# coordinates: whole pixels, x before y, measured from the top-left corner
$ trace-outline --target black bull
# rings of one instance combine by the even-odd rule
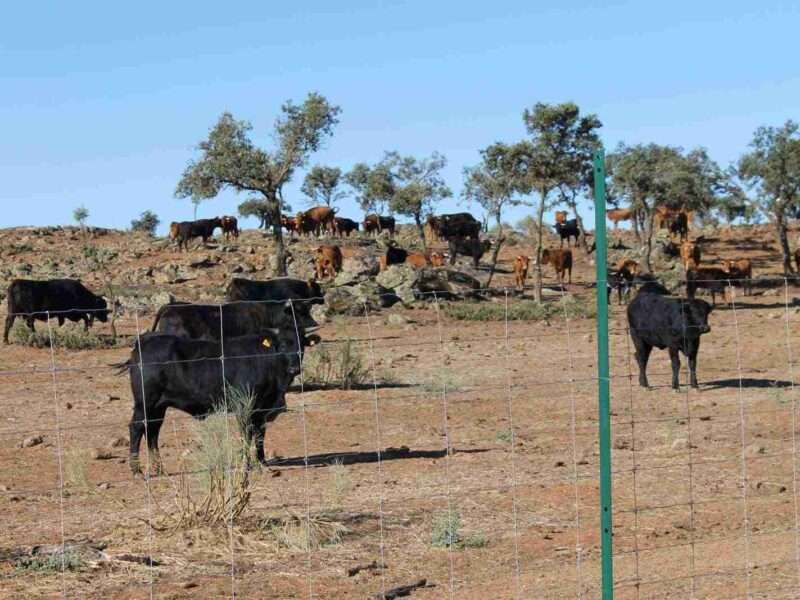
[[[285,395],[292,379],[300,372],[302,348],[298,343],[296,333],[289,327],[260,334],[226,339],[223,346],[219,341],[195,340],[155,333],[145,333],[137,342],[128,361],[119,365],[120,372],[128,370],[134,403],[130,426],[130,467],[134,475],[140,472],[139,448],[142,437],[146,436],[148,448],[156,471],[161,470],[158,448],[158,436],[168,408],[175,408],[200,419],[229,407],[228,398],[231,389],[238,389],[252,396],[252,404],[248,407],[249,419],[244,434],[249,441],[255,443],[258,461],[265,462],[264,439],[266,423],[274,420],[286,408]]]
[[[668,349],[672,368],[672,389],[679,390],[680,351],[688,357],[690,373],[690,383],[692,387],[697,387],[696,367],[701,335],[710,331],[708,316],[713,307],[703,300],[668,297],[667,290],[657,283],[647,283],[640,290],[627,309],[628,322],[639,368],[639,384],[643,387],[649,387],[646,372],[648,360],[653,347],[661,349]]]
[[[35,320],[47,321],[49,316],[57,320],[59,325],[63,325],[65,319],[75,322],[83,320],[86,331],[93,322],[95,317],[102,322],[106,322],[110,311],[105,300],[89,291],[80,281],[68,279],[58,279],[43,281],[16,279],[8,287],[8,308],[4,332],[4,342],[9,343],[9,333],[17,316],[24,319],[30,329],[35,332],[34,324]]]
[[[165,305],[160,308],[155,318],[152,331],[194,339],[218,340],[258,333],[285,326],[296,331],[304,346],[312,345],[320,339],[316,336],[307,337],[307,334],[318,327],[318,323],[310,316],[307,305],[292,303],[288,301],[279,302],[235,303],[216,305],[207,305],[178,303]]]

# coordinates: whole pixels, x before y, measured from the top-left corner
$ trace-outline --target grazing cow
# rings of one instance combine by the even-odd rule
[[[727,272],[731,277],[730,281],[733,285],[742,286],[745,295],[749,295],[752,290],[752,262],[748,259],[737,259],[735,260],[725,259],[721,261],[723,270]]]
[[[713,308],[704,300],[669,297],[667,290],[659,284],[651,282],[644,284],[626,310],[630,333],[636,353],[636,357],[639,368],[639,386],[649,388],[646,372],[648,360],[653,347],[660,349],[668,349],[672,368],[672,389],[679,390],[680,351],[688,357],[691,387],[698,388],[696,372],[698,353],[701,335],[709,332],[708,317]]]
[[[316,253],[315,261],[316,279],[322,279],[328,275],[334,279],[340,270],[341,271],[343,259],[341,249],[337,246],[321,246],[317,248]]]
[[[288,300],[284,302],[267,303],[253,302],[212,305],[175,303],[162,306],[157,313],[151,331],[160,333],[195,339],[220,340],[224,334],[225,339],[251,334],[262,333],[281,326],[289,319],[296,325],[298,334],[305,346],[312,345],[318,341],[318,337],[305,335],[318,328],[318,324],[310,315],[308,305],[298,304],[290,307]]]
[[[324,292],[318,283],[313,280],[308,281],[290,278],[277,278],[266,281],[256,281],[240,278],[233,278],[226,290],[226,302],[254,302],[281,303],[287,300],[293,300],[295,304],[310,306],[316,304],[324,304]]]
[[[202,243],[205,244],[214,234],[215,228],[222,228],[222,222],[219,217],[211,219],[202,219],[195,221],[188,221],[177,223],[177,233],[176,237],[178,244],[178,248],[188,250],[188,245],[191,240],[198,237],[202,238]]]
[[[368,214],[362,223],[364,232],[375,236],[379,235],[384,231],[388,231],[390,237],[394,236],[395,232],[395,219],[390,216],[380,216],[376,214]]]
[[[258,461],[265,462],[264,443],[265,426],[286,409],[285,394],[293,379],[301,371],[302,349],[294,328],[288,324],[281,328],[255,335],[226,339],[223,346],[219,341],[197,340],[170,335],[147,333],[138,339],[128,361],[119,365],[119,374],[128,370],[134,403],[130,426],[130,449],[129,466],[134,475],[140,473],[139,448],[142,437],[146,435],[151,458],[157,472],[161,471],[158,444],[159,433],[168,408],[178,409],[200,419],[225,406],[229,389],[247,390],[255,399],[249,411],[249,422],[244,432],[248,440],[254,442]]]
[[[332,234],[334,231],[334,220],[337,209],[325,206],[316,206],[304,212],[297,213],[296,222],[298,230],[304,233],[312,232],[319,236],[326,231]]]
[[[238,221],[235,217],[231,216],[224,216],[220,219],[224,238],[229,241],[231,238],[238,239],[240,232],[238,226]]]
[[[448,242],[448,246],[450,257],[450,265],[455,265],[457,255],[461,254],[472,257],[474,268],[478,268],[480,259],[492,246],[492,242],[487,239],[481,241],[477,237],[468,239],[458,238],[451,238]]]
[[[580,234],[580,230],[576,219],[572,219],[561,223],[557,222],[554,227],[560,238],[560,247],[563,247],[563,240],[567,239],[569,248],[571,236],[575,238],[575,245],[577,246],[578,239]]]
[[[625,221],[629,220],[633,218],[635,213],[632,209],[626,209],[619,208],[615,209],[610,209],[606,211],[606,216],[613,224],[614,230],[616,230],[620,221]]]
[[[688,240],[684,240],[680,246],[680,258],[685,270],[687,270],[692,267],[696,267],[699,265],[701,258],[701,251],[699,246],[696,242],[692,242]]]
[[[524,289],[525,279],[526,281],[530,261],[530,257],[522,255],[520,255],[515,258],[513,265],[513,269],[516,287],[521,290]]]
[[[359,223],[348,218],[338,217],[334,217],[334,231],[339,237],[350,236],[351,232],[357,232],[359,229]]]
[[[572,253],[570,249],[553,249],[545,248],[542,252],[542,265],[550,264],[554,266],[559,283],[563,284],[564,274],[568,273],[568,283],[571,283],[571,273],[573,262]]]
[[[462,238],[479,239],[482,224],[469,213],[456,213],[429,217],[426,224],[438,239],[443,239],[449,241],[453,239]]]
[[[48,321],[48,312],[51,318],[56,319],[60,327],[67,320],[74,322],[84,320],[84,329],[88,331],[95,318],[102,322],[106,322],[110,312],[105,299],[90,292],[80,281],[68,279],[56,279],[43,281],[16,279],[10,283],[7,293],[7,314],[3,339],[5,344],[9,344],[9,333],[17,316],[24,320],[32,332],[35,332],[35,320]]]
[[[554,214],[555,222],[556,223],[562,223],[560,224],[566,223],[568,215],[567,211],[555,211],[555,216]]]
[[[731,275],[722,269],[715,267],[695,267],[687,269],[686,280],[687,297],[694,299],[697,289],[706,289],[710,291],[712,295],[712,303],[716,305],[716,294],[719,293],[723,295],[723,299],[725,299],[727,290],[730,285]]]

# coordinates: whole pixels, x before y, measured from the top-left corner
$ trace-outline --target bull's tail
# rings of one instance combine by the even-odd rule
[[[108,365],[115,370],[113,375],[119,376],[128,371],[135,363],[130,359],[120,363],[112,363]]]

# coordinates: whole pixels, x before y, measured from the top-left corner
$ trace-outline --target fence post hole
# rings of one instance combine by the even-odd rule
[[[595,240],[596,274],[598,399],[599,419],[601,540],[602,600],[613,600],[612,515],[611,471],[611,444],[609,371],[608,311],[606,215],[605,176],[605,160],[603,148],[594,153]]]

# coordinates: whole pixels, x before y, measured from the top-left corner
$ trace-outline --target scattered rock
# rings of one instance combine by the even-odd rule
[[[107,490],[111,488],[111,484],[107,482],[104,482],[97,485],[98,489],[103,490]]]
[[[102,448],[93,448],[90,452],[90,457],[94,460],[105,460],[113,458],[113,454],[110,450]]]
[[[787,486],[779,483],[759,481],[755,484],[755,489],[762,493],[767,494],[776,494],[783,493],[787,491]]]
[[[401,314],[395,313],[391,313],[387,318],[387,323],[390,325],[405,325],[410,323],[409,319]]]
[[[745,456],[751,457],[765,454],[766,450],[765,446],[757,443],[752,443],[745,448]]]
[[[219,263],[219,258],[208,255],[204,255],[202,256],[190,259],[187,263],[189,267],[197,269],[200,268],[207,268],[215,266]]]
[[[39,435],[34,435],[36,436],[31,436],[26,438],[21,442],[20,447],[24,448],[28,448],[36,446],[42,444],[44,440],[43,436]]]
[[[129,444],[128,438],[120,436],[110,440],[108,446],[112,448],[124,447]]]
[[[671,445],[672,450],[684,450],[689,448],[689,444],[688,439],[684,438],[678,438],[673,441]]]
[[[72,403],[68,402],[65,404],[65,408],[68,410],[71,410],[73,407]]]

